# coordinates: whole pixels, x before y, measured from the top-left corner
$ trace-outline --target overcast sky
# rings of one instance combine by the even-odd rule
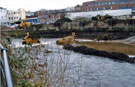
[[[0,0],[0,7],[7,8],[9,10],[17,10],[18,8],[22,8],[27,11],[30,10],[30,11],[34,11],[42,9],[60,9],[68,7],[76,6],[78,4],[82,4],[82,2],[90,1],[92,0]]]

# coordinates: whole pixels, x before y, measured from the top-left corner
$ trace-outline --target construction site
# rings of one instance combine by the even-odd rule
[[[82,5],[78,5],[74,7],[57,10],[49,10],[43,9],[33,12],[28,11],[26,13],[25,10],[20,8],[15,11],[0,7],[0,45],[0,87],[134,87],[135,83],[135,47],[135,13],[134,0],[118,0],[98,0],[94,1],[87,1],[82,3]]]

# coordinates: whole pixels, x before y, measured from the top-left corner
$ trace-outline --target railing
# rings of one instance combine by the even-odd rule
[[[1,53],[0,54],[1,55],[0,58],[0,87],[13,87],[13,85],[10,71],[8,60],[7,58],[6,49],[0,44]]]

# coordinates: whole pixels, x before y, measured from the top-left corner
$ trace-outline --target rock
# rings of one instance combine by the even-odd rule
[[[107,57],[111,54],[108,52],[104,51],[100,51],[98,52],[99,54],[97,56]]]
[[[121,61],[123,61],[131,63],[135,63],[135,58],[129,58],[129,56],[123,53],[115,52],[109,53],[111,52],[102,51],[91,48],[87,48],[86,46],[76,46],[68,45],[64,45],[64,47],[63,48],[67,50],[71,50],[75,52],[81,53],[87,55],[92,55],[104,57],[116,60]]]
[[[130,56],[125,55],[127,54],[116,52],[112,52],[110,56],[110,58],[118,60],[125,61],[130,58],[128,57]]]
[[[71,45],[64,45],[64,49],[69,50],[73,50],[73,46]]]

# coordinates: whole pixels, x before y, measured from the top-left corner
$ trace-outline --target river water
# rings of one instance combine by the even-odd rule
[[[68,66],[66,69],[65,81],[66,81],[68,85],[65,87],[135,87],[135,64],[131,64],[126,62],[120,62],[112,60],[107,58],[94,56],[89,55],[85,55],[78,53],[77,53],[70,51],[65,50],[60,46],[56,45],[55,43],[57,39],[41,39],[42,46],[43,45],[45,46],[40,49],[46,49],[46,47],[49,51],[53,51],[47,55],[45,56],[51,60],[56,60],[54,64],[56,67],[58,64],[57,60],[61,58],[62,58],[63,66],[67,64]],[[15,47],[25,47],[21,44],[22,42],[22,40],[20,39],[14,39],[12,42],[12,46]],[[43,52],[41,52],[41,53],[37,55],[43,61],[45,61]],[[55,67],[53,71],[55,72]],[[51,61],[50,64],[52,64]],[[51,65],[50,67],[52,67]],[[55,87],[57,87],[56,85]]]

